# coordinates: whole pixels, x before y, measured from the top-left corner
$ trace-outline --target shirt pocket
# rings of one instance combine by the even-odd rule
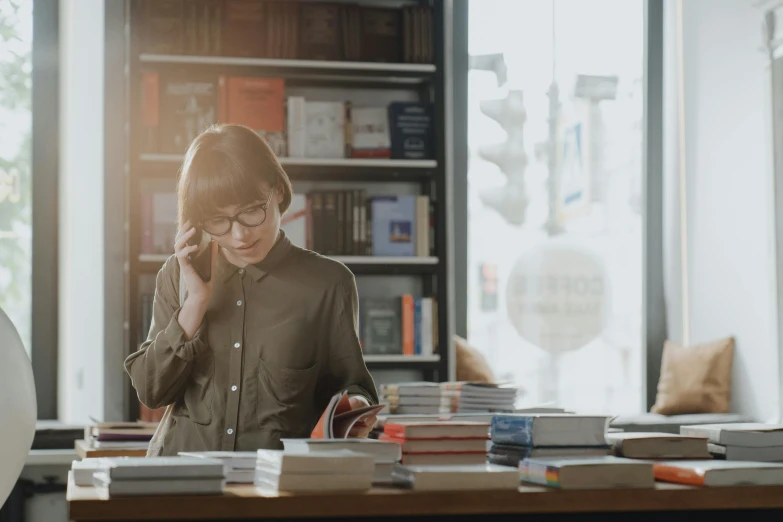
[[[257,416],[260,430],[278,430],[286,436],[305,436],[309,434],[310,424],[312,424],[314,396],[317,387],[319,367],[316,363],[307,368],[297,369],[276,366],[269,362],[259,359],[258,375]]]
[[[194,423],[204,425],[210,424],[212,419],[212,406],[215,394],[214,385],[215,360],[213,354],[210,352],[196,358],[183,396],[184,410],[177,413],[188,418]]]

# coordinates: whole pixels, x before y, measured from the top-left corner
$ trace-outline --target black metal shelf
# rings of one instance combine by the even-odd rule
[[[400,369],[409,368],[434,370],[438,368],[440,364],[440,355],[365,355],[364,360],[367,367],[371,369]]]
[[[280,162],[292,180],[307,181],[391,182],[417,182],[431,178],[434,170],[438,168],[437,160],[364,159],[352,158],[329,159],[325,158],[300,158],[280,157]],[[142,154],[139,159],[144,168],[143,175],[148,178],[161,178],[172,179],[176,176],[183,157],[177,154]]]
[[[255,58],[187,55],[141,54],[138,59],[140,65],[147,68],[160,66],[166,69],[186,67],[220,71],[221,75],[236,71],[245,74],[261,73],[265,76],[281,77],[295,83],[340,84],[386,84],[392,87],[403,85],[416,85],[431,81],[438,71],[435,64],[364,62]]]
[[[331,258],[343,263],[356,275],[405,275],[432,274],[436,272],[438,265],[438,259],[434,257],[392,257],[370,256],[330,256]],[[138,259],[138,268],[140,273],[157,273],[170,255],[162,254],[141,254]]]

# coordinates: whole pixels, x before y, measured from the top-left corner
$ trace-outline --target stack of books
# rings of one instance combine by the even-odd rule
[[[372,455],[345,450],[337,450],[307,453],[289,453],[283,450],[257,450],[256,473],[254,482],[257,487],[274,492],[341,491],[364,491],[371,488],[375,469],[375,463]]]
[[[783,461],[783,425],[756,423],[728,423],[722,424],[682,426],[680,430],[680,434],[697,437],[707,438],[709,451],[716,459],[729,460],[767,462]]]
[[[407,383],[386,384],[380,386],[381,404],[388,406],[382,411],[394,414],[439,414],[441,402],[441,389],[438,383],[428,382],[409,382]]]
[[[372,439],[353,438],[347,439],[293,439],[283,438],[284,452],[292,454],[306,454],[339,450],[347,450],[372,455],[375,464],[372,482],[376,485],[391,485],[394,465],[400,462],[402,457],[400,445],[392,442]]]
[[[513,386],[484,383],[458,382],[446,382],[440,384],[441,392],[440,413],[502,412],[514,412],[518,388]]]
[[[395,467],[393,474],[395,485],[417,491],[445,491],[468,490],[517,490],[519,486],[519,474],[515,469],[487,464],[477,464],[464,466],[435,465],[431,466],[399,465]]]
[[[489,424],[481,422],[465,422],[444,421],[431,423],[386,423],[380,440],[392,442],[400,445],[402,452],[401,462],[405,465],[462,465],[485,464],[486,458]]]
[[[225,482],[223,461],[211,459],[178,457],[130,457],[126,458],[105,458],[101,464],[101,469],[93,473],[93,483],[101,497],[165,495],[216,495],[222,493]]]
[[[571,414],[503,414],[493,416],[490,427],[491,445],[488,458],[490,463],[516,467],[525,458],[545,457],[590,456],[605,456],[611,451],[606,439],[606,431],[611,418],[604,416],[587,416]]]
[[[611,444],[613,455],[620,457],[642,459],[711,459],[712,457],[708,449],[707,439],[702,437],[693,437],[666,433],[644,432],[610,432],[606,434],[607,441]]]
[[[76,486],[85,487],[92,487],[94,483],[93,478],[94,473],[105,470],[106,466],[104,463],[105,458],[86,458],[79,460],[73,460],[71,468],[71,475]]]
[[[146,450],[159,423],[147,422],[103,422],[88,426],[85,430],[85,440],[89,442],[90,446],[95,449],[112,450]]]
[[[222,462],[224,466],[225,479],[227,483],[242,483],[251,484],[254,482],[257,456],[256,452],[207,451],[203,452],[180,452],[178,456],[192,458],[218,460]]]

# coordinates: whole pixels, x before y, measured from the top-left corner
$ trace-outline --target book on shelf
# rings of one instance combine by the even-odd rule
[[[156,54],[219,55],[234,57],[348,61],[430,63],[434,60],[431,8],[425,6],[408,6],[393,8],[347,4],[286,1],[210,0],[142,0],[139,19],[141,23],[140,42],[142,52]]]
[[[716,460],[699,460],[695,461],[682,461],[654,462],[654,468],[655,478],[660,481],[697,486],[742,486],[783,485],[783,464],[778,463]]]
[[[159,119],[160,127],[157,133],[160,151],[146,151],[176,154],[184,154],[190,143],[202,132],[217,122],[217,87],[215,78],[180,74],[162,75],[160,82],[161,91],[158,97],[160,115]]]
[[[434,129],[434,107],[432,103],[424,102],[399,102],[391,102],[388,107],[391,144],[391,157],[395,159],[433,159],[435,150]]]
[[[383,408],[379,405],[370,405],[358,408],[352,409],[349,400],[348,393],[344,391],[334,395],[331,399],[312,431],[311,438],[318,439],[345,439],[354,425],[359,422],[363,422],[367,418],[373,416]]]
[[[350,158],[391,158],[391,145],[388,121],[388,111],[386,107],[352,107],[350,114],[351,139],[350,144]]]
[[[304,101],[304,157],[329,159],[346,157],[346,120],[351,106],[346,102],[314,101]]]
[[[691,437],[673,434],[648,432],[620,432],[618,433],[607,433],[606,440],[612,445],[614,454],[620,457],[644,459],[688,459],[711,458],[707,445],[707,438]]]
[[[287,155],[286,147],[287,143],[285,128],[286,119],[285,110],[285,81],[281,78],[243,77],[222,75],[218,79],[218,109],[217,120],[222,123],[237,124],[247,126],[264,138],[278,157],[283,157]]]
[[[592,456],[588,457],[574,456],[575,457],[528,458],[519,463],[520,478],[525,482],[564,489],[644,488],[653,488],[655,483],[652,463],[639,460],[625,459],[612,456]]]
[[[724,424],[712,424],[685,426],[681,426],[679,434],[690,436],[707,438],[711,443],[729,446],[760,447],[773,446],[783,446],[783,425],[758,423],[728,423]]]
[[[432,355],[437,353],[437,332],[436,328],[437,314],[435,297],[415,297],[409,293],[397,298],[378,298],[360,297],[359,306],[359,330],[363,352],[367,355],[387,355],[392,354],[412,356],[417,355]]]

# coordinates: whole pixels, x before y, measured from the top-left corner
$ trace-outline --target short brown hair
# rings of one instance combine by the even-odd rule
[[[269,194],[261,188],[261,182],[266,182],[277,190],[282,191],[283,199],[279,206],[281,215],[287,210],[291,202],[292,192],[290,180],[271,148],[265,140],[248,127],[230,124],[219,124],[209,128],[196,137],[189,146],[180,169],[178,185],[178,217],[180,226],[188,220],[193,224],[200,223],[213,216],[219,208],[235,205],[244,206],[259,201],[265,201]]]

